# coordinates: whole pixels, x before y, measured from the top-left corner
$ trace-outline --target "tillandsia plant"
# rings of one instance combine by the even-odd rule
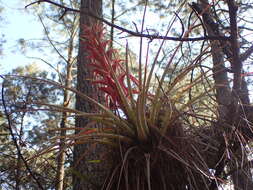
[[[51,111],[66,112],[90,119],[90,123],[82,128],[74,129],[81,131],[75,134],[57,137],[53,140],[64,139],[66,146],[87,143],[100,143],[108,145],[112,151],[111,171],[110,176],[106,179],[102,189],[137,189],[144,190],[159,189],[163,190],[172,189],[208,189],[211,179],[219,183],[223,180],[216,179],[210,170],[217,162],[212,160],[208,161],[209,155],[216,153],[218,144],[215,140],[209,141],[210,136],[206,136],[205,130],[198,132],[201,125],[210,125],[216,118],[215,103],[211,94],[215,91],[212,85],[206,87],[205,83],[209,83],[209,70],[202,70],[195,75],[193,71],[198,69],[198,61],[205,56],[205,50],[188,64],[181,69],[176,71],[176,74],[168,76],[173,68],[173,62],[183,43],[178,44],[164,68],[159,72],[160,76],[155,74],[155,70],[161,50],[166,40],[162,40],[152,63],[148,58],[148,52],[144,64],[140,58],[138,65],[138,71],[133,73],[128,61],[129,55],[128,45],[126,45],[125,59],[120,56],[118,50],[111,48],[110,41],[105,38],[106,30],[101,24],[96,24],[90,27],[84,26],[85,33],[82,37],[86,47],[91,70],[93,74],[92,84],[105,93],[106,101],[102,103],[76,90],[51,81],[44,82],[69,90],[88,101],[98,108],[96,113],[87,113],[77,110],[60,106],[37,102],[36,105],[48,106]],[[58,141],[51,146],[35,156],[36,157],[54,150],[58,149]],[[140,42],[140,52],[144,48]],[[73,130],[73,128],[60,129],[63,130]],[[190,31],[184,34],[188,36]]]
[[[207,98],[208,92],[213,90],[213,88],[207,89],[202,93],[196,93],[195,97],[185,100],[189,90],[194,88],[202,83],[205,77],[208,77],[208,71],[201,74],[193,80],[189,81],[189,76],[196,66],[195,62],[197,61],[199,57],[177,74],[170,83],[166,81],[166,75],[169,67],[178,49],[183,44],[179,44],[167,66],[159,79],[154,76],[154,70],[159,52],[150,66],[147,58],[143,68],[140,61],[139,69],[137,73],[132,73],[128,61],[128,47],[126,47],[126,54],[125,59],[121,58],[117,50],[110,47],[110,41],[105,38],[105,29],[101,24],[97,24],[90,27],[85,26],[85,35],[82,37],[86,46],[88,53],[87,59],[90,59],[90,66],[94,77],[92,83],[105,93],[106,100],[104,105],[84,95],[82,96],[93,103],[100,108],[100,113],[84,113],[72,110],[65,110],[90,118],[93,122],[98,123],[103,125],[103,127],[85,127],[77,135],[63,137],[71,142],[74,138],[76,143],[103,143],[109,145],[114,151],[113,161],[111,175],[105,183],[104,189],[173,189],[178,188],[182,189],[189,188],[208,187],[208,181],[212,176],[207,165],[204,161],[203,154],[199,149],[195,148],[197,143],[188,131],[192,131],[200,125],[191,121],[195,116],[199,121],[203,116],[203,123],[208,117],[196,113],[188,114],[191,107],[197,104],[201,104],[203,98]]]
[[[158,57],[165,40],[163,40],[152,63],[148,58],[144,64],[139,60],[138,73],[132,73],[128,61],[128,46],[126,46],[125,58],[120,57],[118,50],[110,48],[110,41],[105,38],[106,30],[100,23],[90,27],[84,26],[85,34],[82,38],[87,47],[88,54],[86,58],[90,60],[90,67],[93,74],[93,84],[105,93],[106,101],[102,103],[74,89],[63,86],[51,81],[45,82],[71,91],[93,104],[99,111],[95,113],[87,113],[73,109],[60,106],[37,102],[36,105],[48,106],[51,111],[66,112],[91,119],[91,123],[79,129],[79,133],[54,138],[57,140],[63,138],[67,146],[85,143],[100,143],[108,145],[112,149],[111,175],[106,179],[102,189],[137,189],[144,190],[159,189],[163,190],[172,189],[209,189],[210,182],[214,180],[218,184],[224,181],[214,176],[211,170],[219,160],[209,159],[209,155],[212,159],[217,152],[219,144],[215,139],[210,140],[210,133],[207,137],[205,130],[198,130],[203,125],[211,125],[217,119],[215,102],[211,94],[215,92],[212,86],[206,88],[205,83],[209,82],[209,70],[202,70],[196,75],[193,70],[198,69],[198,60],[205,56],[205,51],[180,70],[168,80],[168,74],[173,65],[172,63],[183,43],[179,43],[164,69],[160,73],[160,78],[154,72]],[[56,143],[39,153],[35,157],[58,149],[58,141]],[[203,107],[210,112],[205,114]],[[60,129],[63,130],[73,130],[73,128]],[[192,94],[188,95],[191,90]]]

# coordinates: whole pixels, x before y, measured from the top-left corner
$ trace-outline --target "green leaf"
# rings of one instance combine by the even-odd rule
[[[101,163],[101,160],[88,160],[90,161],[86,161],[89,163]]]

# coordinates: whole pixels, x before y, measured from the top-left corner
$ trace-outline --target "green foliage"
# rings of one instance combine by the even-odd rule
[[[56,88],[32,79],[33,78],[47,78],[48,73],[44,71],[40,71],[37,66],[34,64],[14,69],[9,75],[5,77],[4,84],[4,99],[8,113],[11,114],[11,125],[15,138],[17,138],[17,142],[21,149],[23,156],[27,159],[35,154],[40,149],[48,145],[49,143],[49,139],[55,134],[51,132],[51,137],[49,129],[53,129],[58,128],[60,119],[60,114],[47,111],[40,111],[44,109],[42,106],[38,106],[33,103],[38,102],[56,102],[61,100],[62,91],[57,89]],[[14,186],[17,179],[17,172],[20,171],[20,186],[25,189],[36,189],[37,185],[27,173],[24,164],[18,166],[17,160],[18,156],[16,148],[13,143],[8,129],[9,127],[5,118],[4,119],[4,123],[1,123],[1,132],[3,132],[4,136],[0,135],[1,162],[0,166],[1,178],[1,186],[12,189],[11,184]],[[29,162],[29,166],[41,183],[45,185],[45,187],[52,187],[52,185],[55,173],[53,169],[55,166],[55,155],[52,154],[47,158],[40,157]]]

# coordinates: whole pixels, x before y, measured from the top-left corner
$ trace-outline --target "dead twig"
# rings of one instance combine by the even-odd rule
[[[106,24],[123,32],[130,34],[131,36],[140,37],[151,39],[160,39],[164,40],[181,41],[193,41],[210,40],[214,40],[229,41],[230,39],[230,37],[222,36],[209,36],[190,38],[176,37],[172,37],[160,35],[153,35],[136,32],[133,31],[114,24],[102,18],[97,16],[91,12],[89,11],[82,12],[82,13],[94,18]],[[77,9],[70,8],[60,4],[54,2],[50,0],[39,0],[34,2],[33,2],[25,6],[25,8],[27,8],[32,5],[37,4],[39,4],[43,2],[52,4],[63,9],[65,14],[68,12],[75,12],[80,13],[81,11]]]

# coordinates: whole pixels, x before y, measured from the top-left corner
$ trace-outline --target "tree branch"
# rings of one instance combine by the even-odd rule
[[[121,31],[129,34],[132,36],[138,37],[142,37],[147,38],[151,40],[156,39],[168,40],[179,41],[192,41],[211,40],[218,40],[225,41],[230,40],[230,37],[222,36],[208,36],[192,38],[187,38],[173,37],[158,35],[142,34],[144,33],[135,32],[114,24],[104,19],[93,14],[92,12],[88,11],[83,12],[82,10],[82,13],[94,18],[104,23]],[[76,12],[80,13],[81,11],[77,9],[70,8],[60,4],[54,2],[50,0],[39,0],[34,2],[33,2],[25,6],[25,8],[29,8],[28,7],[37,3],[38,4],[43,2],[52,4],[65,10],[63,11],[65,12]]]
[[[243,62],[249,58],[249,57],[253,52],[253,45],[247,49],[244,53],[240,55],[240,59],[242,63]]]
[[[231,61],[231,67],[234,72],[233,88],[234,92],[238,94],[239,91],[241,87],[241,82],[242,66],[242,62],[239,55],[239,47],[238,36],[237,17],[237,13],[238,7],[235,2],[234,0],[229,0],[231,1],[227,1],[229,12],[230,27],[231,47],[231,54],[232,52]]]

